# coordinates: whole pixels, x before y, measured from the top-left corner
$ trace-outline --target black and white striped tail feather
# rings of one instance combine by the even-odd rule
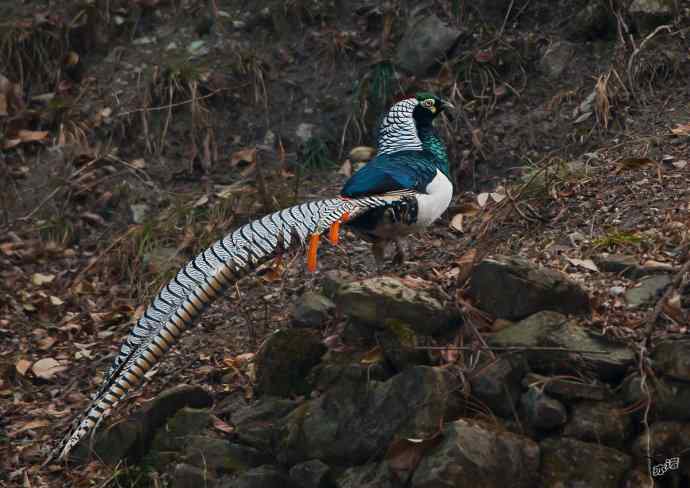
[[[368,210],[401,203],[405,195],[397,194],[348,199],[339,198],[310,202],[285,209],[246,224],[215,243],[192,260],[160,291],[123,343],[101,386],[89,406],[75,421],[67,434],[49,456],[47,462],[56,457],[62,459],[135,388],[143,382],[144,376],[177,341],[182,333],[191,326],[204,309],[228,287],[260,264],[272,258],[275,254],[296,244],[304,244],[310,234],[323,232],[347,213],[353,217]]]

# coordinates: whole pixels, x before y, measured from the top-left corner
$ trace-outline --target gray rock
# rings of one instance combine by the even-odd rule
[[[593,257],[593,260],[600,270],[600,271],[621,274],[627,277],[637,278],[637,276],[628,275],[632,270],[636,270],[639,266],[639,263],[637,257],[629,255],[609,254],[604,254]]]
[[[574,351],[588,351],[582,353],[578,352],[529,350],[522,353],[534,371],[543,374],[581,373],[587,371],[593,376],[607,381],[619,379],[635,359],[633,351],[626,346],[607,337],[595,334],[587,328],[582,326],[574,319],[569,319],[559,313],[546,311],[535,314],[493,335],[488,341],[490,345],[499,347],[552,348],[561,348]]]
[[[448,392],[443,372],[434,368],[418,366],[406,370],[385,382],[354,380],[344,378],[320,396],[303,404],[289,415],[281,435],[279,461],[288,465],[316,458],[330,464],[343,465],[361,464],[382,453],[382,449],[390,443],[395,435],[418,438],[429,438],[436,432],[444,414]]]
[[[339,270],[329,270],[324,273],[322,284],[322,289],[325,296],[332,299],[336,296],[340,288],[344,286],[352,280],[352,276],[345,271]]]
[[[221,488],[298,488],[280,467],[271,465],[266,465],[251,469],[241,474],[234,479],[222,482],[218,486]]]
[[[297,138],[302,144],[306,144],[308,141],[314,137],[316,126],[311,123],[300,123],[296,129],[295,134]]]
[[[122,459],[131,455],[141,449],[142,441],[145,430],[145,425],[141,420],[129,419],[111,426],[104,431],[98,431],[95,435],[92,447],[89,442],[81,441],[71,453],[71,459],[81,462],[85,462],[93,457],[98,458],[102,463],[114,465]]]
[[[621,482],[626,472],[633,464],[630,456],[614,449],[596,444],[583,442],[575,439],[565,438],[558,439],[546,439],[540,443],[542,456],[541,461],[542,486],[617,488],[621,486]]]
[[[256,448],[261,451],[271,451],[277,434],[282,427],[282,419],[300,405],[297,401],[275,397],[263,396],[257,401],[242,408],[231,415],[231,421],[235,428],[235,432],[239,441],[243,444]]]
[[[177,413],[186,406],[201,408],[210,407],[213,401],[208,392],[198,386],[179,385],[163,392],[140,411],[129,418],[95,434],[92,451],[88,446],[89,442],[83,442],[79,444],[72,455],[75,460],[87,460],[93,453],[105,464],[114,464],[126,457],[139,457],[144,454],[150,442],[162,426]],[[202,416],[209,416],[208,410],[200,410]]]
[[[218,475],[242,472],[248,469],[272,462],[272,457],[268,454],[251,447],[230,442],[224,439],[199,435],[186,436],[181,446],[184,450],[184,460],[187,464],[201,468]]]
[[[475,1],[477,10],[484,16],[493,17],[497,20],[502,20],[505,16],[507,11],[511,4],[510,0],[479,0]]]
[[[320,460],[316,459],[298,464],[292,467],[289,472],[290,478],[301,488],[325,488],[332,486],[331,473],[331,468]]]
[[[569,38],[580,40],[592,40],[607,36],[615,32],[616,24],[615,18],[607,7],[604,1],[593,1],[577,13],[570,24],[566,27],[566,31]]]
[[[283,398],[267,396],[263,396],[256,401],[243,407],[232,413],[230,418],[232,423],[236,426],[248,425],[254,423],[262,423],[276,420],[286,415],[300,405],[298,401]]]
[[[652,30],[660,25],[671,22],[675,13],[675,9],[674,0],[633,0],[629,8],[629,12],[634,24],[638,30],[644,33]]]
[[[142,224],[145,222],[148,215],[150,211],[150,206],[142,203],[143,204],[134,204],[130,205],[131,214],[132,222],[136,224]]]
[[[172,488],[197,488],[201,487],[208,488],[212,488],[216,486],[216,478],[214,474],[208,471],[195,466],[191,466],[183,463],[175,464],[171,477],[171,482],[169,486]]]
[[[410,326],[402,322],[392,319],[387,319],[384,323],[384,329],[381,333],[377,335],[379,343],[383,351],[383,355],[390,363],[396,371],[401,371],[411,366],[430,364],[430,359],[428,353],[424,350],[419,349],[416,347],[426,345],[422,338],[418,337]]]
[[[339,339],[345,344],[359,350],[369,349],[375,346],[377,342],[377,336],[380,332],[380,329],[372,327],[373,326],[354,320],[348,320],[345,325]]]
[[[471,277],[469,292],[470,296],[475,299],[480,307],[497,317],[512,320],[518,320],[543,310],[551,310],[569,314],[589,314],[591,310],[589,297],[581,287],[561,272],[536,266],[528,261],[518,258],[498,257],[494,259],[485,259],[474,270]]]
[[[666,287],[672,282],[672,278],[668,275],[658,275],[654,276],[649,276],[641,279],[638,286],[631,288],[625,293],[625,298],[629,308],[635,308],[644,306],[653,305],[663,292]]]
[[[346,469],[337,479],[335,483],[337,488],[398,488],[399,484],[394,479],[386,462],[379,463],[371,463]]]
[[[163,425],[165,421],[174,415],[183,408],[188,407],[195,409],[205,409],[210,408],[213,404],[213,398],[210,393],[200,386],[183,385],[185,384],[165,390],[152,401],[146,404],[143,410],[147,423],[155,429]]]
[[[642,388],[642,384],[640,376],[637,374],[631,374],[625,378],[621,385],[621,397],[627,405],[637,404],[638,403],[646,400],[646,395]],[[650,394],[652,390],[647,381],[647,387],[650,388]]]
[[[690,420],[690,408],[687,407],[690,405],[690,384],[686,382],[676,381],[667,378],[663,378],[655,382],[652,392],[652,397],[654,401],[654,411],[661,419],[684,420]]]
[[[313,369],[308,379],[314,390],[324,391],[341,382],[365,382],[371,380],[380,382],[389,380],[395,373],[382,353],[379,358],[372,358],[367,352],[347,350],[343,351],[330,350],[323,358],[322,363]]]
[[[211,423],[211,414],[210,410],[204,409],[197,409],[185,407],[177,412],[176,414],[167,420],[164,428],[158,430],[152,444],[153,449],[159,451],[177,451],[183,449],[186,441],[182,440],[187,436],[198,434],[206,429]]]
[[[549,377],[533,373],[528,373],[523,380],[523,385],[526,389],[531,386],[536,386],[542,388],[549,394],[559,399],[568,400],[584,399],[589,400],[604,400],[611,397],[611,390],[608,385],[595,380],[588,383],[570,380],[559,377]]]
[[[572,407],[571,418],[564,428],[563,435],[585,441],[621,448],[632,433],[632,417],[624,413],[620,405],[613,403],[587,401],[577,403]]]
[[[625,293],[626,289],[625,287],[621,286],[614,286],[610,288],[609,289],[609,294],[614,297],[621,296]]]
[[[408,287],[398,279],[391,277],[377,277],[349,283],[338,290],[335,299],[337,306],[347,315],[365,324],[382,327],[386,319],[393,319],[410,325],[417,334],[430,335],[447,328],[454,323],[454,318],[444,306],[435,298],[425,291]]]
[[[529,438],[497,429],[495,425],[471,419],[460,419],[445,426],[440,444],[428,451],[415,471],[410,484],[411,488],[424,488],[472,486],[487,488],[521,487],[530,488],[538,485],[538,475],[540,452],[538,445]]]
[[[672,266],[654,265],[643,265],[639,264],[637,257],[628,255],[608,254],[604,254],[594,258],[595,262],[601,271],[615,273],[629,279],[639,279],[651,275],[668,273],[673,270]]]
[[[493,413],[499,416],[509,418],[513,417],[516,411],[521,394],[521,381],[529,367],[524,358],[518,355],[502,355],[490,364],[478,367],[469,378],[472,396],[490,408]]]
[[[650,474],[645,460],[645,466],[635,466],[632,470],[627,473],[623,482],[622,486],[626,488],[647,487],[651,487],[655,486],[655,482]]]
[[[269,337],[257,355],[257,374],[256,386],[258,391],[266,395],[284,396],[308,394],[309,388],[306,378],[311,368],[318,364],[326,349],[318,335],[307,329],[288,329],[277,331]]]
[[[416,22],[409,26],[397,49],[397,60],[400,67],[414,75],[422,76],[435,64],[443,60],[445,55],[457,40],[461,34],[459,30],[449,27],[434,14],[423,17],[415,16]]]
[[[266,132],[263,139],[263,144],[268,147],[271,148],[275,146],[277,138],[275,133],[271,130],[270,129],[266,131]]]
[[[652,356],[655,370],[673,379],[690,382],[690,339],[686,338],[677,338],[673,339],[667,339],[657,344],[654,348]]]
[[[638,463],[646,463],[648,454],[647,451],[649,445],[652,450],[651,455],[653,459],[651,464],[663,464],[664,460],[670,458],[675,457],[690,446],[690,424],[673,421],[658,421],[653,423],[647,431],[643,432],[636,438],[632,444],[631,452]]]
[[[558,78],[565,72],[575,55],[575,48],[574,44],[564,41],[556,41],[549,46],[544,53],[541,60],[541,67],[544,72],[549,78],[554,79]]]
[[[335,304],[329,299],[315,292],[307,291],[300,298],[294,312],[293,319],[296,326],[312,328],[321,328],[331,316],[335,310]]]
[[[537,388],[533,387],[521,396],[521,411],[527,423],[532,429],[541,430],[548,430],[563,425],[567,420],[567,412],[564,405],[559,401],[550,397]]]

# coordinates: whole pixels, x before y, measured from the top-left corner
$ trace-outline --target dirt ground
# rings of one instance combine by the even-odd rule
[[[618,9],[610,10],[611,27],[581,37],[566,20],[590,2],[509,2],[498,12],[474,2],[433,1],[421,9],[403,2],[185,0],[95,1],[67,0],[44,6],[0,1],[0,486],[136,486],[122,481],[125,469],[99,465],[38,468],[47,451],[89,399],[122,339],[155,291],[193,255],[235,227],[256,216],[303,200],[336,194],[352,170],[346,160],[353,146],[372,145],[377,115],[394,100],[421,89],[437,92],[459,107],[455,118],[438,121],[452,158],[456,192],[450,211],[428,232],[411,238],[412,251],[402,267],[389,266],[386,272],[432,290],[450,307],[471,307],[462,292],[468,267],[479,255],[516,254],[563,271],[586,286],[597,304],[591,327],[632,342],[644,341],[651,307],[631,311],[609,290],[635,282],[589,269],[587,262],[603,252],[627,254],[681,269],[687,259],[690,217],[690,84],[690,13],[682,9],[665,30],[645,31]],[[355,277],[372,276],[373,260],[367,244],[348,234],[337,248],[322,246],[319,272],[309,275],[299,250],[279,268],[267,267],[242,282],[204,315],[203,320],[162,363],[145,386],[116,415],[125,415],[172,383],[204,384],[220,399],[239,388],[252,392],[247,377],[237,377],[233,384],[221,382],[229,358],[255,351],[267,334],[290,325],[293,304],[305,290],[320,286],[325,270],[345,269]],[[452,50],[424,76],[411,76],[394,69],[396,48],[411,22],[431,11],[462,33]],[[687,333],[690,298],[680,288],[678,307],[665,308],[652,336]],[[567,42],[572,56],[557,76],[548,75],[544,54],[558,42]],[[492,319],[486,316],[480,330],[491,333]],[[339,329],[337,319],[324,334]]]

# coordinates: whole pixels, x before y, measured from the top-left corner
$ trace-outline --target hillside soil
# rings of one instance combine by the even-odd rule
[[[187,260],[227,232],[257,216],[304,200],[335,195],[359,161],[351,148],[374,145],[376,117],[395,100],[420,90],[433,90],[456,105],[455,117],[437,121],[451,156],[456,193],[449,212],[427,232],[410,238],[410,252],[402,266],[387,265],[384,272],[434,290],[448,307],[471,307],[463,293],[468,266],[491,254],[518,255],[563,272],[584,285],[595,303],[590,326],[642,346],[662,335],[687,333],[690,289],[681,272],[687,272],[690,214],[690,12],[682,6],[668,22],[649,25],[626,12],[627,2],[564,1],[490,2],[394,2],[186,0],[52,2],[49,10],[29,3],[0,2],[0,486],[110,486],[117,470],[101,464],[38,469],[47,452],[87,402],[126,334],[155,292]],[[358,278],[376,274],[368,244],[347,233],[337,247],[322,245],[317,273],[307,273],[301,249],[264,268],[229,291],[150,375],[150,382],[115,413],[123,417],[168,386],[180,383],[205,385],[219,400],[238,389],[252,395],[250,378],[237,375],[231,384],[221,381],[233,357],[256,351],[268,333],[291,326],[293,307],[304,291],[320,287],[326,270],[340,269]],[[637,287],[637,280],[599,271],[593,261],[604,253],[623,254],[682,274],[665,299],[631,309],[617,290]],[[401,69],[405,34],[431,13],[458,33],[449,49],[423,69]],[[483,333],[492,333],[491,311],[487,311]],[[340,326],[335,318],[323,336]]]

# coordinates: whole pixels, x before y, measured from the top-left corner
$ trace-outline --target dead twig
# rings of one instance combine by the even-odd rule
[[[224,90],[225,89],[221,88],[215,90],[208,94],[201,97],[197,97],[187,100],[180,102],[172,103],[161,106],[144,108],[135,109],[130,111],[120,113],[115,116],[119,117],[134,114],[134,113],[158,111],[167,110],[181,106],[190,104],[198,102],[205,99],[213,97],[216,94]]]
[[[70,289],[74,285],[99,262],[122,241],[141,227],[140,225],[130,227],[123,235],[122,235],[116,239],[102,252],[95,258],[92,258],[85,268],[78,273],[72,280],[69,286]]]
[[[686,262],[681,268],[675,276],[671,284],[662,296],[657,302],[653,311],[649,314],[645,328],[645,344],[647,347],[651,347],[651,338],[657,321],[663,310],[665,304],[675,291],[679,289],[690,273],[690,259],[686,258]]]
[[[529,222],[533,223],[539,221],[535,218],[531,217],[529,217],[524,213],[522,211],[519,207],[515,197],[510,193],[509,189],[506,189],[506,197],[507,195],[509,201],[511,202],[513,207],[516,211],[521,217]]]
[[[257,151],[254,158],[254,163],[255,167],[256,175],[257,188],[261,197],[263,204],[264,208],[264,212],[269,213],[273,210],[271,199],[268,193],[265,177],[258,156],[258,151]]]
[[[29,219],[37,212],[61,190],[64,187],[61,185],[56,188],[39,203],[39,205],[26,215],[17,219],[17,222],[30,220]]]
[[[634,50],[629,59],[627,65],[626,72],[631,93],[635,96],[635,91],[633,69],[633,64],[636,57],[642,50],[647,42],[654,38],[657,34],[663,30],[665,30],[671,34],[671,25],[660,25],[651,33],[643,39],[639,46],[635,46],[632,36],[630,36],[633,43]]]
[[[645,395],[646,399],[644,403],[644,412],[642,420],[645,430],[645,448],[648,466],[648,474],[652,477],[652,458],[651,453],[652,449],[651,440],[652,435],[649,424],[649,415],[652,403],[651,392],[647,383],[648,377],[646,372],[651,371],[648,362],[647,353],[647,349],[644,344],[640,344],[638,368],[641,380],[640,385],[641,392]]]
[[[606,351],[582,350],[571,349],[560,347],[543,347],[539,346],[529,347],[515,346],[493,347],[487,345],[479,347],[475,346],[416,346],[415,349],[424,350],[455,350],[472,351],[483,350],[501,352],[530,352],[534,351],[549,352],[562,352],[582,354],[610,354]]]

